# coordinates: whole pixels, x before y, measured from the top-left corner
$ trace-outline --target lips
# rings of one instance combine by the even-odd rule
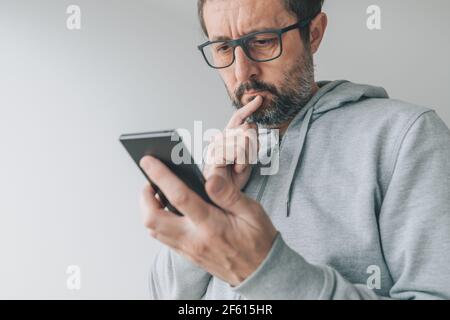
[[[244,93],[244,94],[241,99],[241,103],[244,104],[246,104],[252,101],[259,95],[263,97],[264,98],[261,94],[262,93],[267,92],[265,93],[269,92],[265,90],[261,90],[257,91],[252,91]]]
[[[252,91],[244,93],[244,95],[256,95],[262,92],[267,92],[264,90],[261,90],[257,91]]]

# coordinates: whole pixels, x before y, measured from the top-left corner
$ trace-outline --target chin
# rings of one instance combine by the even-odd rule
[[[266,119],[269,115],[273,113],[273,111],[271,108],[275,107],[273,105],[269,103],[263,102],[263,104],[258,110],[253,113],[253,117],[256,122],[262,124],[266,125],[265,121],[261,121],[262,119]]]

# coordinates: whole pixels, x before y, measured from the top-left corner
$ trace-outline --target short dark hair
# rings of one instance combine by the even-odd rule
[[[296,16],[299,21],[307,18],[311,18],[321,12],[324,0],[279,0],[283,2],[285,7],[288,11]],[[212,0],[198,0],[198,14],[201,26],[203,31],[206,36],[208,36],[204,18],[204,13],[203,9],[206,2]],[[309,42],[309,24],[305,27],[300,29],[301,37],[305,44]]]

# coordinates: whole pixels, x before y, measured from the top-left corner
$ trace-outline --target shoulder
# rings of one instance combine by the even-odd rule
[[[372,121],[387,122],[400,125],[405,124],[412,120],[412,119],[420,117],[423,113],[434,112],[434,109],[399,100],[386,98],[369,98],[364,100],[349,104],[349,105],[342,108],[342,112],[347,116],[351,118],[360,119],[358,120],[366,119]]]
[[[321,115],[318,120],[331,128],[343,127],[347,130],[362,134],[375,135],[380,135],[386,137],[402,137],[408,130],[418,119],[425,118],[430,118],[430,121],[443,122],[437,115],[434,109],[399,100],[386,98],[368,98],[356,102],[352,102]]]

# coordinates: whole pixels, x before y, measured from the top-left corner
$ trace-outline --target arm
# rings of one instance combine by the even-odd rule
[[[379,218],[380,232],[387,264],[394,281],[389,298],[400,299],[427,299],[450,298],[450,198],[450,132],[446,126],[432,110],[413,119],[396,154],[394,168],[390,184],[384,199]],[[382,299],[364,285],[350,283],[335,269],[325,266],[311,265],[297,253],[287,246],[279,234],[267,257],[255,272],[241,284],[233,289],[248,299]]]
[[[450,131],[433,110],[421,115],[411,126],[401,145],[396,164],[391,180],[389,188],[384,200],[380,217],[381,238],[385,249],[385,257],[395,283],[390,292],[392,297],[403,299],[450,298],[450,151]]]

